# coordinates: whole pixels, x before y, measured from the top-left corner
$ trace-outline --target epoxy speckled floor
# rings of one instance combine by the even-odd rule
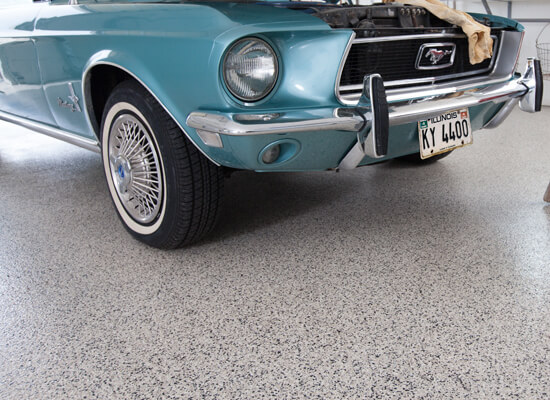
[[[420,168],[394,161],[345,173],[235,174],[226,184],[225,213],[213,236],[189,249],[160,252],[133,241],[118,221],[105,187],[99,156],[1,122],[0,131],[0,399],[215,399],[504,398],[541,399],[550,397],[550,207],[541,200],[550,179],[550,108],[535,116],[515,112],[500,130],[476,133],[473,146],[460,150],[438,163]]]

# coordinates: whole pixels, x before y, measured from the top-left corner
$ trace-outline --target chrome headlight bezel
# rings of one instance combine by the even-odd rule
[[[245,103],[251,103],[259,101],[267,97],[272,92],[276,85],[279,77],[279,59],[277,53],[272,46],[265,40],[255,37],[245,37],[236,41],[229,46],[225,54],[222,65],[222,73],[224,84],[230,94],[237,99]],[[258,44],[266,50],[265,54],[269,55],[273,61],[273,74],[266,83],[265,88],[253,96],[246,96],[235,87],[232,83],[234,79],[228,75],[232,70],[228,66],[228,59],[235,54],[231,53],[247,42],[254,44]],[[243,51],[242,47],[239,51]]]

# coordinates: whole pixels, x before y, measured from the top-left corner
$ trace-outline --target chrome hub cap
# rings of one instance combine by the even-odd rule
[[[111,128],[108,146],[111,177],[118,196],[124,207],[130,216],[137,221],[144,224],[150,223],[155,220],[161,210],[163,192],[162,179],[162,169],[154,142],[145,126],[134,116],[130,114],[123,114],[116,119]]]
[[[128,189],[132,181],[131,173],[132,173],[131,165],[124,157],[120,156],[115,159],[114,167],[115,171],[114,177],[115,179],[115,183],[118,187],[118,193],[128,193]]]

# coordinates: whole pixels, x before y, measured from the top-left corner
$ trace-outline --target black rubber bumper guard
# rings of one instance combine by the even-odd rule
[[[387,98],[383,80],[378,73],[364,77],[363,93],[355,110],[356,114],[362,118],[364,122],[357,135],[358,139],[356,143],[339,164],[338,169],[354,169],[366,156],[375,159],[382,158],[388,154],[389,130],[390,122]],[[514,106],[519,102],[520,108],[524,111],[532,113],[541,111],[543,96],[543,75],[540,60],[530,57],[527,62],[527,68],[519,83],[525,87],[525,91],[519,96],[508,101],[511,107],[505,106],[501,116],[500,111],[491,125],[486,128],[493,128],[499,125],[511,111]]]
[[[338,168],[347,169],[353,168],[366,156],[376,159],[386,156],[388,151],[389,133],[389,111],[385,87],[382,77],[378,74],[374,74],[365,76],[363,86],[363,92],[355,111],[365,122],[357,134],[358,139],[356,144],[341,162]]]

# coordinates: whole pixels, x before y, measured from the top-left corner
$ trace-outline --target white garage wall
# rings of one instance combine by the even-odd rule
[[[513,0],[511,10],[513,19],[541,19],[550,18],[550,2],[546,0]],[[536,42],[537,36],[541,33],[542,29],[548,24],[542,23],[522,22],[526,29],[526,34],[525,36],[518,66],[518,70],[523,71],[525,66],[525,61],[527,57],[537,57]],[[457,0],[455,8],[471,12],[480,12],[484,13],[485,9],[481,1],[463,1]],[[508,17],[508,1],[487,1],[493,14]],[[550,81],[545,81],[546,87],[544,98],[544,105],[550,105]],[[550,43],[550,25],[543,33],[540,38],[540,42]],[[447,1],[449,6],[453,5],[454,1]]]
[[[24,4],[26,3],[31,4],[32,2],[32,0],[0,0],[0,8],[4,6],[8,6],[15,5]]]

